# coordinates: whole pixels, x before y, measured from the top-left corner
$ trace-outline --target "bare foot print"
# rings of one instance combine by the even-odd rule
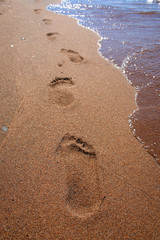
[[[69,58],[71,62],[78,63],[83,61],[83,57],[79,55],[79,53],[75,51],[66,49],[61,49],[61,52],[67,55]]]
[[[53,20],[47,19],[43,19],[42,21],[47,25],[51,25],[52,21]]]
[[[72,93],[70,92],[65,88],[64,89],[65,84],[67,86],[73,86],[74,84],[72,80],[72,78],[64,77],[65,78],[57,77],[54,79],[53,79],[49,85],[50,87],[54,89],[54,92],[53,90],[49,91],[49,99],[54,102],[59,106],[62,107],[66,107],[74,102],[74,97]]]
[[[101,204],[102,200],[100,197],[100,193],[99,180],[97,170],[97,161],[96,154],[92,146],[88,144],[81,139],[76,137],[69,134],[66,134],[62,139],[56,151],[56,161],[59,165],[63,167],[65,176],[64,179],[65,191],[64,195],[66,208],[73,217],[87,218],[97,213],[100,209]]]
[[[62,107],[66,107],[70,105],[74,102],[74,98],[73,94],[65,90],[57,90],[54,92],[54,96],[52,98],[58,106]]]
[[[59,84],[65,84],[74,85],[73,80],[72,82],[72,78],[64,77],[66,78],[57,77],[56,78],[52,80],[50,86],[52,86],[52,87]]]
[[[49,40],[52,40],[50,41],[56,40],[57,37],[56,36],[60,34],[56,32],[51,32],[46,34]]]
[[[42,10],[43,9],[35,9],[34,11],[36,14],[40,14]]]

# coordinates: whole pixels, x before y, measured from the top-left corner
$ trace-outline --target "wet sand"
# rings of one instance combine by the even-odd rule
[[[110,239],[159,239],[160,223],[160,167],[133,136],[128,123],[128,115],[136,109],[135,100],[135,91],[128,83],[121,72],[99,56],[97,52],[98,35],[77,25],[75,20],[46,11],[45,7],[50,1],[16,0],[8,2],[0,1],[0,6],[3,10],[0,16],[2,33],[0,37],[0,47],[2,54],[0,71],[2,88],[1,101],[1,125],[7,126],[8,131],[1,131],[1,239],[66,239]]]

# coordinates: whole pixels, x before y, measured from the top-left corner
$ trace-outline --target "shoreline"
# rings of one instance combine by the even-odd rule
[[[111,63],[116,67],[121,69],[121,70],[124,74],[127,80],[134,88],[136,92],[135,95],[136,108],[129,116],[129,125],[132,132],[134,136],[142,145],[147,151],[155,160],[158,164],[159,162],[159,149],[158,144],[159,140],[159,136],[153,133],[158,131],[158,124],[157,122],[158,118],[158,110],[157,108],[157,113],[154,112],[154,104],[152,101],[153,105],[152,108],[148,114],[145,119],[145,117],[146,111],[142,111],[145,106],[143,106],[143,93],[145,99],[147,95],[145,92],[145,83],[142,83],[143,82],[143,76],[142,78],[143,72],[141,73],[140,74],[140,81],[143,86],[136,86],[136,80],[134,76],[130,78],[130,74],[131,72],[127,74],[125,71],[125,67],[127,66],[127,62],[134,56],[130,52],[128,56],[124,59],[122,63],[122,67],[119,66],[111,61],[110,63]],[[62,9],[64,9],[64,13],[59,7],[56,7],[55,13],[69,16],[70,17],[76,19],[77,23],[81,26],[86,28],[96,33],[101,39],[98,40],[99,46],[103,46],[103,41],[101,40],[106,38],[101,37],[97,30],[94,30],[93,26],[91,27],[87,27],[85,23],[84,24],[85,18],[82,22],[79,18],[80,17],[78,13],[77,12],[76,18],[73,13],[72,11],[70,16],[69,13],[65,12],[66,7],[63,8],[63,2],[62,5]],[[52,9],[52,4],[51,4],[46,7],[47,10],[51,11],[55,8]],[[152,81],[148,82],[149,79],[144,78],[146,81],[146,87],[150,85]],[[98,52],[102,57],[105,56],[105,52],[101,53],[99,48]],[[142,60],[141,64],[135,62],[135,67],[137,65],[136,64],[143,65],[143,61]],[[148,100],[151,93],[151,86],[150,88],[150,92],[148,92]],[[155,103],[159,100],[157,99],[156,101],[156,97],[154,97],[154,101]],[[109,60],[107,57],[103,57],[108,61]],[[139,71],[138,68],[135,72],[135,76],[137,71]],[[120,53],[122,49],[119,49],[119,55]],[[140,106],[137,102],[141,102]],[[157,117],[153,117],[156,115],[154,114],[157,114],[157,116]],[[140,94],[141,96],[140,100],[139,98]],[[109,44],[108,47],[111,43],[111,42],[107,44]],[[151,119],[149,116],[152,116]],[[64,6],[66,5],[64,2]],[[136,116],[138,116],[138,120],[137,118]],[[153,90],[157,91],[156,89]],[[148,127],[151,126],[152,124],[152,127]],[[128,68],[130,68],[129,65]],[[152,105],[151,102],[150,105]],[[60,12],[62,11],[63,13]],[[92,22],[92,17],[91,20]],[[144,71],[145,72],[146,68]],[[154,75],[153,78],[155,77]]]
[[[17,0],[10,3],[10,9],[0,16],[3,28],[2,41],[3,56],[1,72],[5,77],[2,83],[5,91],[3,98],[3,109],[7,110],[3,116],[3,121],[9,129],[6,137],[2,136],[1,153],[1,163],[2,211],[1,227],[2,239],[97,239],[158,239],[160,227],[159,216],[160,205],[159,201],[160,167],[133,136],[128,123],[128,115],[134,110],[136,105],[134,99],[135,90],[128,83],[122,72],[98,54],[98,36],[93,32],[78,25],[76,20],[44,10],[48,2],[28,0],[23,1]]]
[[[77,18],[70,15],[65,15],[65,13],[64,16],[67,16],[72,19],[75,19],[77,23],[80,27],[84,28],[94,33],[98,36],[98,40],[97,43],[98,47],[97,52],[101,58],[102,58],[106,61],[110,63],[109,64],[113,65],[113,67],[118,69],[118,70],[122,72],[128,83],[130,85],[134,88],[135,94],[135,108],[128,116],[128,125],[130,129],[131,130],[133,135],[140,143],[145,149],[142,139],[141,139],[137,136],[135,136],[135,130],[133,126],[133,124],[131,120],[132,116],[138,111],[140,110],[139,105],[138,107],[137,100],[138,92],[139,88],[135,87],[125,72],[122,67],[120,67],[115,63],[114,63],[107,58],[108,57],[103,56],[101,50],[100,52],[101,44],[100,42],[104,39],[98,32],[91,28],[83,25],[84,24],[80,24],[80,20]],[[46,5],[46,10],[52,12],[56,13],[57,12],[52,11],[47,9],[49,5],[47,7]],[[153,155],[148,152],[151,156],[157,160]],[[59,15],[63,15],[63,14],[57,13]],[[59,4],[62,4],[62,0],[61,3]]]

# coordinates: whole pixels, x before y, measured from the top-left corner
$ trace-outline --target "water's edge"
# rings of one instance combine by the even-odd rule
[[[134,137],[138,140],[147,151],[157,162],[158,164],[159,162],[160,164],[159,159],[155,153],[155,151],[148,146],[136,133],[135,125],[134,124],[134,120],[135,116],[140,110],[139,106],[137,102],[138,92],[139,94],[139,88],[135,86],[131,80],[128,77],[123,67],[120,67],[115,63],[108,58],[104,56],[101,50],[102,48],[102,44],[104,40],[104,38],[95,30],[87,26],[82,25],[81,21],[75,16],[71,15],[73,16],[67,14],[68,17],[76,19],[77,24],[93,32],[98,35],[99,39],[97,43],[98,44],[98,48],[97,51],[100,56],[107,61],[111,63],[114,67],[119,69],[123,74],[127,82],[134,88],[136,93],[135,96],[135,104],[136,108],[128,117],[128,123],[129,127],[132,132]],[[51,11],[49,8],[50,5],[49,5],[45,8],[49,11]],[[61,13],[57,13],[57,14],[62,15]],[[61,2],[62,4],[63,0]],[[56,14],[56,11],[55,12]]]

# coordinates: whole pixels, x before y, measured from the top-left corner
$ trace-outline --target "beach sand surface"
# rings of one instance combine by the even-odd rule
[[[4,0],[0,0],[0,18],[1,30],[0,39],[1,61],[0,73],[1,95],[1,127],[7,126],[7,131],[1,131],[0,139],[1,143],[1,239],[66,240],[121,239],[142,239],[159,240],[160,224],[160,167],[135,138],[129,128],[128,117],[136,108],[135,101],[135,90],[127,81],[122,72],[100,56],[97,51],[99,37],[95,33],[77,25],[76,20],[50,12],[46,11],[45,7],[51,1],[37,0]]]

